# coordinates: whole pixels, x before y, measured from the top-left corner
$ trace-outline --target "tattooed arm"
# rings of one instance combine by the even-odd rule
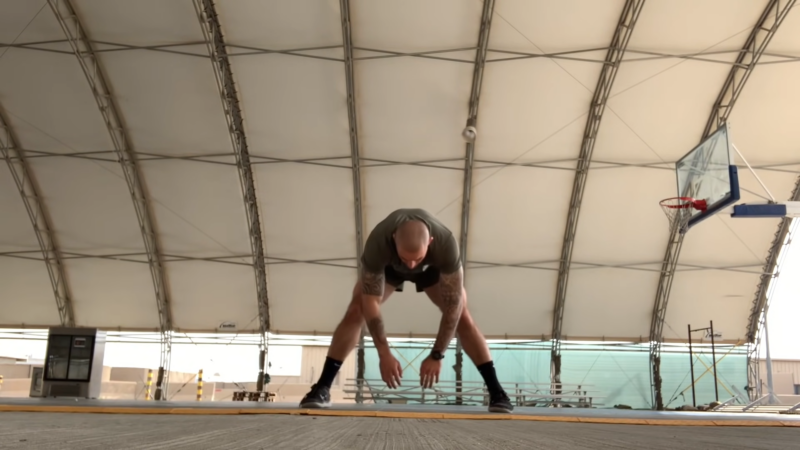
[[[439,280],[442,305],[442,318],[440,324],[439,331],[433,349],[444,352],[447,348],[456,331],[457,325],[462,313],[464,304],[463,293],[463,269],[461,268],[450,274],[441,274]]]
[[[369,331],[378,352],[381,356],[390,351],[385,333],[384,325],[380,313],[380,306],[384,291],[385,277],[383,270],[377,273],[364,270],[361,280],[362,296],[361,304],[362,308],[362,313],[365,319]]]

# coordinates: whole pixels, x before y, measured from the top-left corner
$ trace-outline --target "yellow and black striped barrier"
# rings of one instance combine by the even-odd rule
[[[203,389],[203,371],[204,370],[200,369],[197,376],[197,396],[196,400],[198,401],[202,401]]]
[[[145,400],[150,400],[152,399],[151,395],[151,391],[152,383],[153,373],[152,369],[148,369],[148,373],[147,377],[145,393]]]

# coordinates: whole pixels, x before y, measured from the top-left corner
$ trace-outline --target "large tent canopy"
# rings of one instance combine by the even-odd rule
[[[0,326],[20,328],[69,324],[119,330],[256,331],[266,326],[272,333],[331,334],[342,316],[356,279],[359,247],[375,224],[396,208],[417,207],[430,211],[451,228],[466,250],[465,280],[472,314],[486,336],[501,338],[649,341],[656,322],[663,322],[663,340],[684,340],[686,325],[713,322],[728,343],[746,342],[764,300],[785,225],[778,219],[736,220],[719,214],[690,230],[677,249],[657,201],[676,195],[674,163],[725,120],[731,125],[733,141],[779,201],[797,196],[800,95],[800,11],[792,1],[744,0],[482,0],[241,0],[237,1],[5,0],[0,5],[0,142],[7,167],[0,170]],[[387,330],[392,335],[435,336],[440,317],[426,299],[408,288],[383,306]],[[749,171],[741,169],[743,201],[761,200],[763,189]],[[473,146],[460,135],[469,122],[479,131]]]

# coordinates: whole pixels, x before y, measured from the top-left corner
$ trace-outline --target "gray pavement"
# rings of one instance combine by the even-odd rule
[[[436,449],[543,449],[564,450],[641,449],[654,450],[687,448],[709,450],[762,449],[800,449],[800,428],[744,427],[690,427],[511,421],[435,420],[265,415],[210,416],[47,413],[26,413],[0,412],[0,449],[82,450],[227,449],[395,449],[399,450]]]

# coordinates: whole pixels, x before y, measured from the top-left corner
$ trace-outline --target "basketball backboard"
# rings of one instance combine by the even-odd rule
[[[692,208],[688,209],[689,218],[684,231],[713,215],[739,201],[740,197],[738,170],[734,163],[728,125],[724,124],[713,133],[685,155],[676,163],[677,195],[681,197],[705,201],[706,206],[704,210]]]

